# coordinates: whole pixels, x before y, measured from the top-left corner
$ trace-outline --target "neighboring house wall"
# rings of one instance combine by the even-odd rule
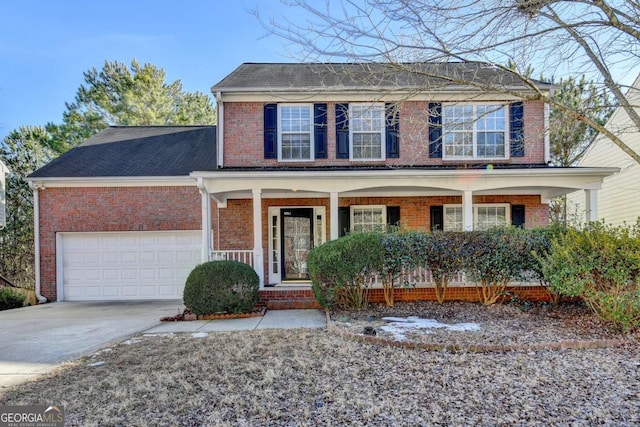
[[[464,163],[482,163],[484,160],[463,161],[429,157],[429,103],[425,101],[405,101],[400,104],[399,115],[400,157],[377,161],[354,161],[336,158],[336,102],[327,102],[327,158],[306,162],[280,162],[276,159],[264,159],[264,102],[224,102],[224,167],[300,167],[312,165],[317,166],[344,166],[368,164],[414,166],[452,165]],[[523,157],[509,158],[505,160],[489,160],[490,163],[544,164],[544,104],[540,101],[524,101],[524,136],[525,152]]]
[[[598,219],[614,225],[634,224],[640,215],[640,165],[636,162],[604,135],[598,135],[591,146],[578,165],[582,167],[602,167],[606,166],[617,167],[621,168],[621,172],[604,179],[602,187],[598,192]],[[623,109],[618,107],[604,126],[615,134],[635,152],[640,153],[640,132]],[[580,220],[584,219],[585,203],[585,192],[575,192],[567,195],[569,213],[574,214]],[[636,90],[629,91],[627,95],[632,105],[640,105],[640,75],[633,85]],[[640,108],[635,109],[640,113]]]
[[[61,232],[137,231],[185,230],[201,230],[201,197],[196,187],[168,186],[166,187],[116,187],[94,188],[49,188],[39,191],[40,212],[44,213],[40,216],[41,294],[52,301],[56,301],[56,233]]]

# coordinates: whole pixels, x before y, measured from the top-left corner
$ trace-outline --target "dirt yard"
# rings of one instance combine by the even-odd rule
[[[422,350],[375,345],[355,340],[328,330],[304,330],[298,329],[202,334],[175,334],[137,337],[72,363],[47,378],[10,390],[2,399],[4,404],[53,404],[65,406],[68,425],[284,426],[313,425],[397,426],[436,425],[477,426],[515,425],[630,426],[640,425],[640,349],[634,336],[624,337],[631,342],[621,347],[583,350],[558,349],[479,353]],[[463,343],[468,342],[529,343],[568,338],[595,339],[615,337],[577,307],[562,309],[533,308],[526,313],[513,306],[485,307],[476,304],[450,303],[439,307],[432,304],[398,304],[394,310],[375,306],[357,315],[335,312],[331,317],[356,336],[365,325],[378,330],[389,323],[380,318],[415,316],[448,325],[474,323],[479,328],[412,328],[403,339]]]

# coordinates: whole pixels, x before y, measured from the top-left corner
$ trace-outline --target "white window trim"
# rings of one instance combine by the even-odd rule
[[[350,205],[350,231],[354,232],[354,211],[357,209],[380,209],[382,213],[382,226],[386,226],[387,222],[387,205]]]
[[[277,141],[278,149],[277,153],[278,157],[278,162],[311,162],[315,160],[315,146],[314,135],[315,121],[313,104],[305,103],[300,104],[296,103],[285,103],[281,104],[277,104]],[[282,157],[282,113],[281,111],[282,107],[308,107],[310,111],[310,132],[309,130],[310,138],[310,157],[307,159],[286,159]]]
[[[501,160],[508,160],[510,156],[510,111],[509,104],[502,104],[490,102],[469,103],[465,104],[459,103],[453,103],[443,103],[442,122],[442,155],[443,160],[478,160],[482,161]],[[505,128],[504,132],[505,148],[505,157],[478,157],[477,154],[477,128],[476,130],[477,118],[476,107],[483,105],[501,105],[505,110]],[[472,137],[473,149],[473,156],[447,156],[444,144],[445,133],[444,118],[444,107],[449,106],[466,106],[469,105],[473,107],[472,119],[473,123]]]
[[[386,160],[386,119],[385,103],[349,103],[349,109],[348,116],[350,121],[349,126],[349,160],[354,161],[381,161]],[[365,106],[374,109],[379,109],[381,112],[382,124],[380,133],[381,137],[381,158],[354,158],[353,141],[354,128],[352,124],[353,112],[353,106]],[[369,134],[374,132],[365,132]]]
[[[505,226],[511,226],[511,205],[508,203],[481,203],[479,204],[473,204],[473,230],[477,230],[478,208],[483,207],[505,207]],[[443,207],[443,229],[446,230],[447,229],[446,222],[446,208],[462,208],[462,204],[444,204]],[[461,230],[455,230],[458,231],[463,231]]]

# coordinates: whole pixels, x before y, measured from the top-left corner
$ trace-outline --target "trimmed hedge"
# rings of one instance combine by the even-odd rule
[[[446,298],[447,285],[457,273],[464,272],[476,283],[480,300],[486,304],[493,304],[505,295],[507,284],[511,281],[525,276],[538,275],[544,283],[541,265],[533,253],[546,253],[551,244],[550,239],[557,231],[552,232],[511,228],[497,228],[485,231],[463,232],[437,231],[432,233],[423,232],[395,233],[359,233],[348,235],[313,249],[309,254],[308,262],[314,293],[319,303],[324,307],[338,306],[357,309],[366,303],[367,289],[374,280],[379,278],[382,283],[386,303],[391,307],[394,303],[393,295],[395,287],[413,285],[404,277],[419,266],[431,271],[434,280],[437,300],[442,303]]]
[[[234,261],[213,261],[198,265],[189,275],[185,285],[183,296],[185,306],[194,314],[211,314],[224,312],[229,313],[239,313],[251,311],[259,301],[259,277],[250,265]]]

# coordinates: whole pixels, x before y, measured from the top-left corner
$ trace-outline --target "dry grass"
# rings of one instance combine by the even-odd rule
[[[3,404],[52,403],[64,405],[70,425],[376,425],[638,425],[640,421],[640,352],[636,346],[615,349],[575,351],[571,350],[521,353],[456,354],[375,346],[342,339],[323,330],[275,330],[210,334],[204,338],[193,338],[190,334],[142,337],[82,360],[41,381],[23,385],[6,394]],[[88,366],[96,362],[105,362],[99,366]]]

